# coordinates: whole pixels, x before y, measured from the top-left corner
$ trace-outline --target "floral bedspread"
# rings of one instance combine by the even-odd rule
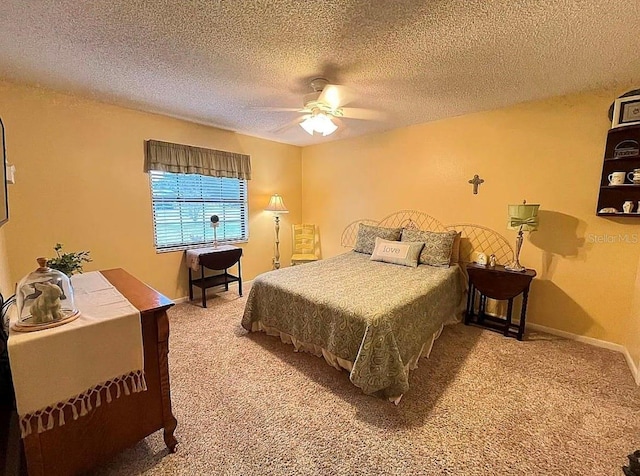
[[[366,393],[388,398],[399,397],[408,390],[408,362],[417,356],[441,325],[455,321],[462,297],[462,284],[459,267],[439,268],[421,265],[416,268],[371,261],[369,255],[352,251],[329,259],[268,272],[259,276],[254,280],[245,309],[241,325],[249,331],[255,321],[288,334],[305,343],[317,345],[339,357],[353,363],[350,380]]]

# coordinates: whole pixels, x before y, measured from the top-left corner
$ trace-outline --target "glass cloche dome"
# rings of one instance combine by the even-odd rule
[[[37,258],[39,267],[22,279],[18,285],[16,295],[18,314],[18,320],[14,326],[15,330],[24,331],[35,330],[39,328],[50,327],[60,325],[77,317],[78,312],[75,306],[73,291],[70,280],[63,272],[47,267],[46,258]]]

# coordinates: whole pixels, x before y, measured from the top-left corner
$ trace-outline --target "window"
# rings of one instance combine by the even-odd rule
[[[151,185],[155,243],[157,251],[167,251],[190,248],[214,242],[214,231],[210,224],[210,217],[215,214],[220,217],[220,224],[216,230],[218,242],[230,242],[247,241],[248,235],[247,218],[248,214],[247,199],[247,181],[242,179],[214,177],[195,174],[172,173],[153,170],[149,171]]]

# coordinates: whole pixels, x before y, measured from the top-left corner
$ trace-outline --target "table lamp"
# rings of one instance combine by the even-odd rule
[[[280,259],[279,248],[279,222],[280,218],[279,215],[285,213],[289,212],[284,203],[282,197],[275,193],[271,198],[268,205],[265,209],[265,211],[273,212],[275,220],[275,256],[273,259],[273,269],[280,269],[280,264],[279,257]]]
[[[516,245],[515,259],[513,263],[505,267],[505,269],[518,272],[523,272],[527,270],[519,262],[519,256],[523,241],[523,232],[526,231],[530,232],[538,229],[538,214],[539,204],[527,204],[525,199],[521,205],[508,205],[508,212],[509,218],[508,225],[508,229],[514,230],[518,230]]]

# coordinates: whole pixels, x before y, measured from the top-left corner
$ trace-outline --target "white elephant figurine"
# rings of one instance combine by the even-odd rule
[[[63,315],[60,298],[62,294],[61,288],[54,284],[43,282],[41,283],[34,283],[35,288],[42,293],[34,300],[34,301],[30,308],[30,311],[33,317],[34,323],[45,323],[55,321],[61,319]]]

